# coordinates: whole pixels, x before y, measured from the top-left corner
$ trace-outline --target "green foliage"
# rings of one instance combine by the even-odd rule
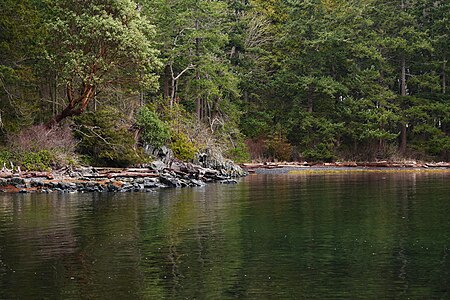
[[[34,152],[27,152],[22,154],[22,157],[20,163],[26,170],[39,171],[50,171],[54,160],[54,155],[53,155],[47,150],[40,150],[42,151]]]
[[[108,81],[119,81],[126,84],[138,84],[148,88],[155,85],[156,77],[151,72],[160,64],[156,58],[157,52],[154,48],[154,27],[136,8],[136,2],[129,0],[112,0],[108,1],[98,0],[90,1],[84,5],[76,0],[56,0],[49,7],[47,22],[49,37],[47,44],[50,60],[58,70],[60,79],[74,84],[78,81],[96,86],[101,85]]]
[[[232,148],[231,148],[225,153],[226,157],[227,157],[235,162],[240,163],[249,162],[251,158],[249,152],[249,150],[247,146],[244,142],[240,141]]]
[[[142,135],[143,141],[155,147],[160,147],[170,140],[170,131],[168,126],[165,122],[161,121],[155,111],[148,106],[144,106],[139,112],[137,116],[137,125],[140,126],[143,131]]]
[[[24,0],[3,0],[0,4],[0,141],[6,143],[8,138],[36,124],[62,115],[71,116],[101,109],[77,120],[76,135],[82,141],[78,149],[95,164],[124,165],[137,161],[138,156],[133,148],[135,142],[127,128],[125,118],[110,110],[109,117],[102,108],[110,106],[125,113],[130,119],[142,105],[152,99],[163,99],[152,107],[146,105],[137,115],[137,124],[141,127],[143,140],[155,146],[171,143],[180,157],[191,158],[193,148],[217,145],[237,160],[248,160],[242,140],[250,138],[262,149],[264,140],[267,147],[265,155],[280,160],[296,158],[325,161],[337,159],[386,159],[395,152],[403,137],[407,139],[407,152],[402,154],[430,159],[448,159],[448,139],[450,135],[450,99],[448,93],[450,67],[448,1],[414,1],[366,0],[362,1],[270,0],[235,1],[179,0],[98,0],[88,1],[66,0],[46,1]],[[47,150],[60,160],[57,148],[40,148],[41,140],[27,138],[16,144],[10,139],[10,150],[14,154]]]
[[[288,161],[292,159],[293,149],[292,145],[289,143],[285,137],[279,134],[275,134],[271,136],[269,136],[269,138],[266,142],[266,155],[271,158],[280,161]]]
[[[189,161],[193,159],[194,159],[195,155],[198,151],[198,149],[195,144],[191,141],[189,139],[184,133],[178,132],[172,132],[172,140],[169,146],[172,150],[174,153],[175,157],[181,160],[185,161]]]
[[[133,134],[129,131],[123,115],[113,108],[106,108],[96,112],[89,112],[74,119],[77,127],[75,131],[75,135],[80,141],[78,147],[78,151],[83,155],[88,158],[88,162],[92,164],[106,166],[127,166],[132,165],[140,161],[139,153],[134,149],[136,142],[134,139]]]
[[[10,166],[10,162],[14,160],[14,155],[11,151],[5,150],[0,150],[0,169],[4,167],[3,166],[9,167]]]
[[[321,162],[330,162],[334,160],[335,159],[334,148],[334,144],[318,143],[314,148],[305,150],[303,153],[304,158],[308,161]]]
[[[20,166],[22,170],[35,171],[50,171],[55,164],[58,160],[55,154],[48,150],[33,151],[29,151],[17,153],[8,150],[0,151],[0,167],[1,169],[4,165],[7,169],[11,167],[11,163],[15,166]]]

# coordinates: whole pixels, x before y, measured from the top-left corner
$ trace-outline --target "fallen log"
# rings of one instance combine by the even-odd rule
[[[133,172],[122,172],[118,173],[109,173],[105,175],[108,178],[126,177],[129,178],[138,178],[151,177],[156,178],[154,177],[159,177],[159,174],[157,173],[151,172],[153,173],[145,172],[141,173]]]

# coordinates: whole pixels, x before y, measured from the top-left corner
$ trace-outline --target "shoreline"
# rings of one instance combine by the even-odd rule
[[[63,193],[90,192],[153,192],[161,188],[202,187],[209,183],[236,184],[236,178],[247,176],[248,174],[285,175],[299,175],[376,172],[381,173],[392,172],[450,172],[450,163],[443,162],[439,163],[422,163],[408,162],[404,163],[392,162],[370,162],[356,163],[352,162],[316,164],[296,163],[246,163],[237,165],[229,161],[225,164],[220,164],[213,166],[203,166],[177,161],[169,166],[159,161],[155,161],[147,167],[137,168],[80,167],[76,168],[66,168],[48,172],[44,172],[0,170],[0,193],[48,193],[59,192]]]
[[[321,174],[328,173],[351,172],[357,173],[368,172],[443,172],[450,171],[450,163],[445,162],[437,163],[398,162],[348,162],[326,163],[311,164],[303,163],[249,163],[241,164],[241,167],[247,170],[251,174]]]
[[[236,179],[249,174],[239,166],[229,162],[211,167],[205,167],[198,165],[176,161],[169,166],[159,161],[155,161],[149,167],[137,168],[122,168],[88,167],[68,168],[47,172],[25,172],[5,170],[0,170],[0,193],[47,193],[60,192],[64,193],[89,192],[153,192],[161,188],[201,187],[209,183],[216,182],[224,184],[233,184],[238,183]]]

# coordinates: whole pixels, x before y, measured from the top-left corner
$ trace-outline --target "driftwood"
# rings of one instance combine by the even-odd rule
[[[38,177],[42,178],[53,179],[54,177],[52,173],[50,172],[26,172],[14,173],[10,171],[0,171],[0,178],[4,178],[4,179],[16,177],[23,178],[31,178]]]
[[[159,174],[154,172],[150,173],[146,172],[147,173],[129,172],[122,172],[118,173],[108,173],[105,177],[112,178],[124,177],[131,178],[138,178],[151,177],[155,177],[153,178],[159,177]]]

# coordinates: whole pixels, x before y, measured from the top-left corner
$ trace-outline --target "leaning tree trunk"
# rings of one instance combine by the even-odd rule
[[[66,87],[67,96],[69,101],[68,105],[65,108],[62,112],[57,115],[47,123],[47,127],[51,127],[59,123],[63,120],[68,117],[76,116],[82,114],[86,109],[90,101],[94,98],[95,92],[95,87],[91,84],[84,85],[83,91],[79,97],[75,97],[72,86],[68,83]]]

